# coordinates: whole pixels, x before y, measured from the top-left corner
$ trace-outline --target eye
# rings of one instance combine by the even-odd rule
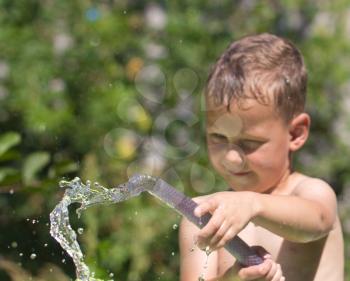
[[[210,133],[209,136],[209,141],[215,143],[227,143],[228,140],[227,139],[224,135],[219,134],[215,133]]]
[[[252,140],[240,140],[237,145],[244,151],[248,153],[254,151],[260,147],[262,143],[258,141]]]

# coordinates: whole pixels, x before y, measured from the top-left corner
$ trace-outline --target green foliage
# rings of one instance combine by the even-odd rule
[[[16,145],[20,142],[20,138],[21,139],[19,134],[14,132],[8,132],[0,136],[0,157],[12,147]]]
[[[224,184],[211,169],[206,155],[203,121],[204,108],[201,94],[210,66],[231,41],[247,34],[263,32],[270,32],[292,39],[303,52],[309,72],[308,110],[312,116],[313,121],[310,141],[296,159],[296,166],[310,174],[325,178],[334,188],[339,196],[342,222],[349,226],[349,198],[344,195],[349,190],[350,176],[349,145],[350,119],[347,94],[349,87],[349,38],[348,1],[342,0],[316,2],[311,0],[287,1],[94,1],[18,1],[2,0],[0,4],[0,190],[2,194],[0,199],[1,247],[0,280],[25,280],[31,276],[37,280],[68,280],[74,276],[74,269],[70,260],[49,235],[48,215],[63,194],[56,184],[61,178],[79,176],[111,187],[126,180],[128,175],[136,171],[153,173],[162,177],[189,195],[198,195],[226,188]],[[84,227],[84,234],[79,236],[87,261],[98,277],[107,279],[112,272],[117,280],[178,280],[178,259],[177,230],[172,227],[180,221],[178,216],[149,196],[144,196],[113,206],[96,206],[84,212],[80,220],[72,213],[71,220],[74,228]],[[349,228],[344,229],[349,246]],[[30,260],[32,252],[38,256]]]
[[[29,185],[33,183],[35,181],[35,177],[37,173],[38,172],[49,163],[50,157],[49,153],[45,152],[35,152],[26,157],[23,164],[22,172],[22,176],[23,182],[25,185]]]

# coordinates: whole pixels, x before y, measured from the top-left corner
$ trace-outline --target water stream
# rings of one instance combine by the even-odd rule
[[[149,176],[137,175],[126,183],[120,185],[115,188],[106,188],[99,184],[88,181],[85,184],[77,177],[70,181],[61,180],[59,186],[66,189],[62,199],[50,214],[50,234],[58,241],[61,246],[72,258],[76,268],[77,281],[103,281],[103,280],[95,278],[93,273],[91,273],[88,267],[84,262],[84,257],[77,240],[77,234],[72,228],[69,221],[69,212],[68,208],[71,203],[79,203],[81,204],[77,211],[78,217],[83,210],[93,205],[100,204],[107,204],[116,203],[127,200],[132,197],[137,196],[146,189],[143,187],[151,188],[155,181],[157,180]]]

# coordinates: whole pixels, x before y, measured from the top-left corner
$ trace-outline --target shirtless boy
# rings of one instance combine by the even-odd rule
[[[213,167],[224,179],[231,190],[200,197],[196,199],[199,205],[194,212],[198,217],[210,211],[212,218],[206,226],[200,230],[185,219],[181,222],[180,237],[181,267],[181,281],[195,281],[204,272],[204,280],[340,281],[344,280],[343,271],[344,263],[342,231],[338,217],[336,197],[331,187],[321,179],[310,177],[294,170],[292,166],[292,154],[303,146],[308,137],[310,125],[310,116],[304,111],[307,83],[307,74],[301,54],[290,41],[268,34],[263,34],[244,38],[231,44],[216,63],[209,77],[206,90],[206,126],[208,153]],[[272,259],[266,259],[262,265],[242,268],[222,246],[237,234],[250,245],[259,245],[271,255]],[[207,269],[203,269],[207,255],[201,249],[208,247],[213,251],[209,256]],[[190,252],[195,239],[199,247]]]

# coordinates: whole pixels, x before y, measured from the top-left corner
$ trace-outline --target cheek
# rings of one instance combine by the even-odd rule
[[[251,166],[268,174],[270,174],[284,169],[288,162],[288,149],[283,146],[277,147],[268,147],[268,146],[247,156],[247,159]]]
[[[225,152],[225,147],[222,145],[208,145],[207,148],[209,159],[214,168],[218,169],[217,168],[219,167],[222,160],[222,158]]]
[[[208,144],[207,146],[208,154],[212,157],[220,157],[224,152],[226,148],[226,146],[222,144]]]

